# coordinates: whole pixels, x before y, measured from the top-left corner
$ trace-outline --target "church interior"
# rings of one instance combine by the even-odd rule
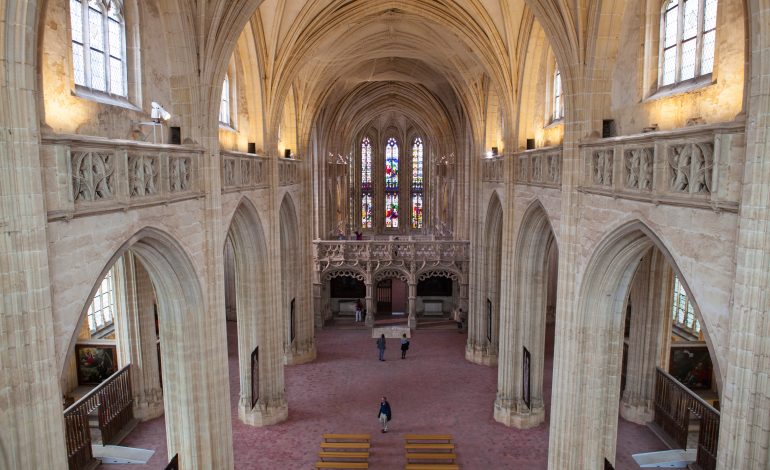
[[[0,230],[0,469],[269,469],[319,468],[494,469],[631,469],[650,462],[699,470],[770,469],[770,85],[770,0],[0,0]],[[374,413],[386,394],[394,417],[383,430]]]

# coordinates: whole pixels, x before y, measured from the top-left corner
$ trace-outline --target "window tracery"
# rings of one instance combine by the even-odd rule
[[[125,42],[125,23],[123,15],[123,2],[115,0],[70,0],[70,19],[72,38],[72,46],[74,81],[76,85],[99,92],[121,97],[127,97],[127,66]]]
[[[112,325],[114,321],[114,311],[115,305],[113,279],[113,269],[111,269],[104,278],[96,292],[88,309],[87,318],[89,329],[92,334]]]
[[[424,146],[421,138],[417,137],[414,141],[412,152],[412,173],[411,196],[412,218],[412,229],[423,229],[423,166]]]
[[[385,228],[399,228],[399,147],[395,138],[392,137],[387,140],[385,154]]]
[[[552,122],[563,118],[564,116],[563,93],[561,76],[559,68],[557,66],[554,73],[553,82],[553,100],[552,107],[553,105]]]
[[[220,103],[219,118],[219,122],[227,126],[231,125],[230,97],[230,80],[228,74],[225,74],[223,82]]]
[[[373,228],[373,222],[372,179],[372,146],[369,137],[364,137],[361,144],[361,218],[362,228],[369,229]]]
[[[699,337],[701,330],[701,326],[699,321],[695,316],[693,307],[683,286],[675,274],[674,278],[672,318],[674,325],[687,331]]]
[[[663,87],[709,74],[713,71],[714,60],[717,0],[669,0],[664,3],[661,15],[661,47],[659,71],[659,86]]]

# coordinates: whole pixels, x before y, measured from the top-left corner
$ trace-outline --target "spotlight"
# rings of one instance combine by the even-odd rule
[[[171,114],[167,111],[158,103],[153,101],[151,104],[152,108],[151,113],[151,118],[154,122],[158,123],[162,120],[166,121],[171,118]]]

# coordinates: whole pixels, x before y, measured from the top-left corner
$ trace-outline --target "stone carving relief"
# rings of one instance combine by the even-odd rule
[[[365,282],[365,277],[364,273],[356,270],[346,269],[335,269],[335,270],[324,272],[322,279],[325,281],[335,278],[342,277],[350,277],[360,281]]]
[[[459,282],[461,281],[460,276],[456,272],[445,270],[432,270],[428,271],[421,272],[417,277],[417,281],[423,281],[432,277],[442,277],[450,279]]]
[[[114,158],[112,154],[87,151],[72,151],[71,158],[73,197],[75,202],[84,201],[95,201],[112,199],[114,195]]]
[[[594,150],[591,155],[591,162],[592,180],[593,184],[601,186],[611,187],[613,183],[612,179],[613,169],[613,149],[604,149]]]
[[[159,165],[157,156],[145,155],[133,155],[128,158],[129,184],[130,197],[142,197],[157,194],[159,189],[158,185]]]
[[[284,186],[296,184],[298,181],[298,165],[296,161],[279,161],[279,185]]]
[[[252,162],[246,159],[242,159],[240,163],[241,171],[241,176],[240,180],[241,184],[246,185],[250,185],[252,181],[252,172],[251,170],[252,166]]]
[[[550,183],[560,183],[561,162],[561,158],[560,154],[552,154],[547,156],[548,179]]]
[[[408,282],[408,279],[406,275],[403,271],[396,269],[383,269],[383,270],[376,272],[374,276],[374,283],[378,282],[384,279],[390,279],[388,278],[398,279],[404,282]]]
[[[235,163],[236,163],[234,159],[225,159],[223,163],[224,163],[224,171],[223,175],[224,179],[224,186],[236,186],[235,173]]]
[[[182,192],[191,189],[191,169],[192,162],[190,157],[171,157],[169,160],[169,187],[171,192]]]
[[[262,160],[255,161],[255,166],[254,183],[257,185],[261,185],[265,184],[264,171],[263,167],[264,163]]]
[[[542,182],[542,162],[541,155],[533,155],[531,159],[532,169],[532,182]]]
[[[624,153],[625,182],[627,188],[649,191],[652,189],[654,153],[654,148],[647,148],[627,149]]]
[[[528,161],[528,156],[520,156],[518,163],[519,163],[518,168],[518,180],[524,182],[528,181],[529,168]]]
[[[676,192],[686,192],[700,194],[710,194],[713,166],[713,155],[714,147],[712,142],[704,142],[700,143],[692,143],[670,146],[668,154],[669,180],[669,190]]]

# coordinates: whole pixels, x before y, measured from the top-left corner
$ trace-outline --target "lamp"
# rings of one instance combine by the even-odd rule
[[[158,123],[162,120],[166,121],[171,118],[171,114],[167,111],[158,103],[153,101],[151,104],[152,109],[151,112],[151,118],[154,122]]]

